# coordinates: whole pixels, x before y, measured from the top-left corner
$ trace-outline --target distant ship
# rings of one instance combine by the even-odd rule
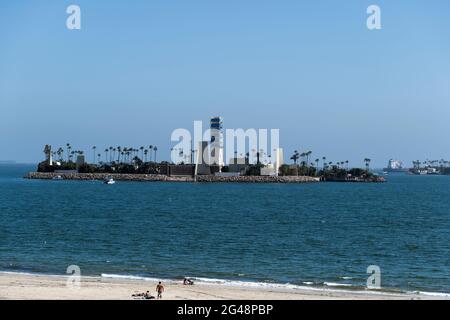
[[[384,168],[383,171],[386,172],[406,172],[409,170],[403,168],[403,164],[402,161],[394,159],[390,159],[388,163],[388,164],[387,168]]]

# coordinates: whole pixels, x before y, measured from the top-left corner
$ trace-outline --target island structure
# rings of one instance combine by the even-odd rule
[[[413,167],[408,171],[412,174],[417,175],[450,175],[450,162],[444,159],[436,160],[430,160],[428,159],[424,161],[417,160],[413,161]]]
[[[295,150],[290,158],[294,162],[290,164],[284,163],[283,148],[273,148],[274,153],[269,154],[263,149],[249,149],[245,154],[234,152],[234,156],[226,165],[224,160],[223,136],[223,123],[221,117],[212,117],[210,121],[210,141],[199,141],[196,147],[191,143],[191,148],[188,153],[183,149],[171,148],[171,154],[178,154],[179,161],[157,161],[157,146],[152,145],[136,147],[127,147],[121,146],[105,148],[102,155],[96,146],[92,146],[92,162],[88,163],[84,151],[74,150],[70,142],[63,147],[53,150],[51,145],[44,145],[45,160],[38,164],[37,171],[28,173],[25,178],[32,179],[81,180],[126,181],[204,182],[274,183],[299,183],[329,181],[334,182],[385,182],[384,178],[372,173],[370,169],[370,159],[364,159],[365,168],[355,168],[349,169],[349,161],[330,162],[324,157],[313,160],[311,151],[300,152]]]
[[[428,159],[423,161],[419,160],[412,161],[413,167],[409,168],[404,168],[402,161],[394,159],[390,159],[387,167],[383,169],[385,174],[392,173],[407,173],[417,175],[450,175],[450,162],[444,159],[436,160],[430,160]]]

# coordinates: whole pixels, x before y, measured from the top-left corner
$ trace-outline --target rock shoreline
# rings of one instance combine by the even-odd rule
[[[116,181],[156,182],[189,182],[210,183],[220,182],[221,183],[308,183],[319,182],[320,178],[315,177],[297,176],[245,176],[229,177],[207,176],[197,176],[196,181],[193,177],[187,176],[172,176],[148,174],[119,174],[97,173],[56,173],[30,172],[24,177],[27,179],[51,180],[59,176],[64,180],[104,180],[108,177],[112,177]]]

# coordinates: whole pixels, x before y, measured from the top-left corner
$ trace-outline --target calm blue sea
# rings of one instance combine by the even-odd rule
[[[170,279],[177,279],[186,276],[202,278],[322,287],[339,285],[348,288],[358,288],[366,284],[368,265],[379,265],[382,273],[382,286],[388,290],[450,292],[450,176],[412,176],[404,174],[391,174],[386,184],[351,184],[331,183],[309,184],[209,184],[120,182],[110,186],[94,181],[31,181],[22,178],[26,172],[35,170],[34,166],[4,165],[0,167],[0,271],[64,274],[69,265],[79,265],[84,276],[105,274]]]

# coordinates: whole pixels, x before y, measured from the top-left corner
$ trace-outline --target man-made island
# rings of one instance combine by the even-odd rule
[[[233,183],[296,183],[319,182],[320,178],[316,177],[300,176],[226,176],[204,175],[199,175],[195,177],[189,176],[172,176],[157,174],[134,174],[118,173],[114,174],[102,173],[81,173],[75,172],[71,173],[45,172],[31,172],[27,174],[26,178],[31,179],[53,180],[57,179],[62,180],[99,180],[104,181],[111,178],[116,181],[158,182],[197,182],[210,183],[214,182]]]
[[[311,160],[311,151],[303,153],[295,151],[290,158],[294,162],[291,164],[280,164],[261,161],[262,155],[259,151],[255,153],[256,160],[253,164],[250,160],[250,152],[242,158],[236,157],[228,165],[200,164],[193,161],[174,163],[165,161],[157,162],[156,157],[157,148],[153,146],[136,148],[118,147],[105,149],[104,161],[101,160],[101,154],[96,153],[97,147],[93,146],[93,161],[87,164],[83,151],[73,151],[71,146],[67,143],[66,150],[60,148],[53,152],[50,145],[46,145],[44,151],[46,159],[38,165],[36,172],[31,172],[24,177],[29,179],[60,180],[97,180],[159,182],[201,182],[210,183],[214,182],[243,183],[304,183],[325,181],[340,182],[384,182],[385,179],[371,172],[369,167],[370,159],[364,159],[365,168],[348,168],[349,161],[328,162],[326,158]]]

